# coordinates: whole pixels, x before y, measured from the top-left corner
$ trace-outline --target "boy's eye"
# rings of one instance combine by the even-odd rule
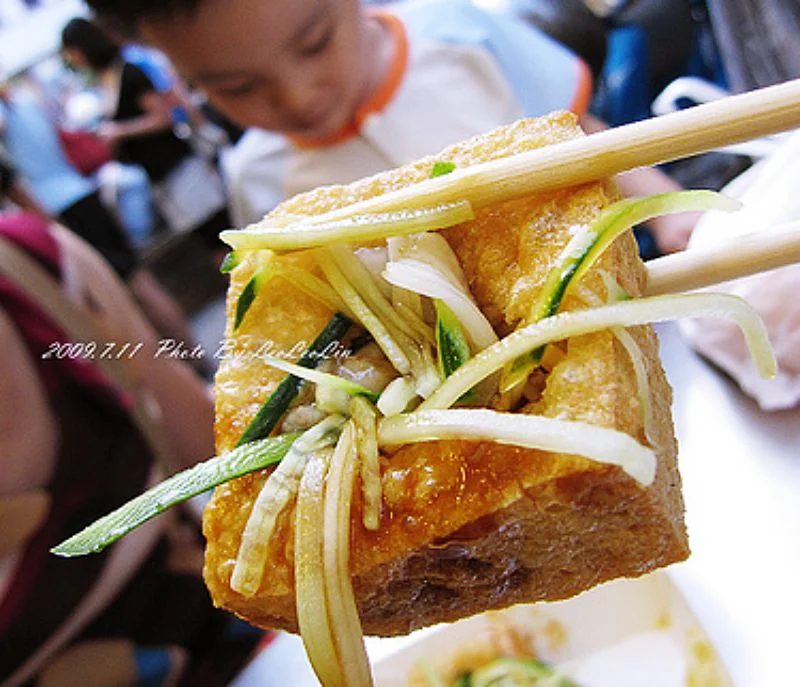
[[[300,48],[300,54],[305,57],[312,57],[321,54],[328,47],[331,42],[335,32],[333,25],[325,28],[322,32],[317,35],[305,45]]]
[[[245,95],[252,91],[254,87],[254,82],[250,80],[246,81],[244,81],[221,85],[216,88],[217,93],[224,96],[232,97]]]

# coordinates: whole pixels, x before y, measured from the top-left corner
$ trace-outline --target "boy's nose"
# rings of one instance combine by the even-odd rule
[[[320,110],[321,102],[317,89],[310,84],[305,84],[301,82],[292,82],[284,84],[280,94],[280,104],[284,114],[298,126],[312,126],[324,113]]]

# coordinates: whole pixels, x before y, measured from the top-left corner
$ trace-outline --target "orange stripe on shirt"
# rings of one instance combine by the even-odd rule
[[[593,86],[593,81],[591,71],[585,62],[578,58],[577,61],[579,70],[577,87],[570,106],[570,110],[579,116],[581,116],[587,113],[591,99]]]
[[[382,83],[369,100],[356,111],[355,118],[356,127],[360,129],[367,117],[371,114],[383,111],[389,104],[394,97],[401,84],[407,70],[409,57],[409,44],[404,25],[398,17],[387,13],[373,12],[372,15],[388,30],[394,45],[394,50],[392,61]]]

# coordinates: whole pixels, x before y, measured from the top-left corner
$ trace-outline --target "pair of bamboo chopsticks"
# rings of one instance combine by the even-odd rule
[[[472,166],[333,211],[317,219],[332,220],[355,215],[422,207],[466,198],[477,208],[496,202],[596,180],[639,167],[655,165],[707,152],[720,147],[800,127],[800,79],[726,98],[689,109],[608,130],[506,158]],[[701,252],[690,250],[647,263],[650,277],[647,293],[652,295],[700,287],[800,261],[800,227],[780,235],[756,235],[737,239],[734,251],[726,247]]]

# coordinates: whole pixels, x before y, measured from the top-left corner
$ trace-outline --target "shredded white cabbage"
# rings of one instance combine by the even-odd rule
[[[644,355],[638,344],[631,334],[623,328],[617,327],[611,329],[612,333],[626,350],[631,361],[637,385],[637,393],[642,413],[643,425],[645,436],[650,443],[654,444],[655,419],[653,413],[650,387]]]
[[[429,328],[423,325],[421,332],[415,330],[411,324],[397,313],[379,288],[369,271],[354,254],[349,246],[342,245],[328,247],[329,253],[349,282],[366,304],[384,324],[390,332],[401,333],[413,341],[419,338],[433,345],[433,336]]]
[[[356,319],[346,304],[328,284],[306,270],[290,265],[275,263],[274,268],[274,276],[283,278],[292,285],[300,289],[305,293],[328,307],[335,312],[340,312],[352,320]]]
[[[411,364],[406,354],[382,321],[367,305],[330,256],[321,252],[318,256],[318,261],[328,281],[346,303],[362,326],[368,331],[394,367],[402,374],[408,374],[411,370]]]
[[[437,233],[426,232],[402,237],[392,237],[387,240],[389,259],[395,262],[402,259],[413,259],[426,263],[444,275],[451,283],[456,284],[464,291],[468,292],[469,286],[465,275],[456,255],[445,238]]]
[[[373,685],[363,639],[363,634],[349,571],[351,507],[358,457],[355,438],[356,432],[352,421],[345,425],[333,455],[325,489],[323,518],[322,522],[324,582],[334,643],[342,672],[342,683],[332,682],[319,676],[324,685],[334,687],[341,685],[356,687],[365,687]]]
[[[280,514],[296,495],[305,466],[312,453],[334,445],[338,439],[338,428],[346,421],[343,416],[331,415],[308,430],[296,440],[286,455],[267,479],[255,500],[243,532],[236,561],[230,583],[231,588],[243,595],[250,597],[256,594],[260,585],[268,555],[269,542]]]
[[[310,457],[300,482],[295,517],[295,595],[299,630],[310,662],[324,686],[329,687],[347,684],[342,677],[342,667],[334,641],[335,629],[332,624],[325,584],[326,573],[323,562],[323,528],[319,525],[323,522],[325,482],[334,449],[326,449]]]
[[[424,316],[422,300],[419,294],[391,285],[393,307],[402,315],[405,316],[407,312],[413,313],[413,316],[424,322]],[[382,281],[386,281],[381,277]]]
[[[497,341],[497,337],[491,325],[467,292],[461,289],[459,285],[451,281],[435,268],[428,264],[415,259],[402,259],[388,262],[383,277],[392,284],[434,299],[441,299],[451,309],[462,325],[474,351],[480,351]]]
[[[351,414],[356,432],[356,442],[357,452],[360,459],[362,489],[364,505],[363,510],[363,523],[366,529],[376,531],[380,525],[382,494],[382,489],[377,432],[377,414],[373,406],[364,398],[353,398],[350,403]]]
[[[326,385],[345,392],[351,395],[364,395],[370,397],[377,397],[375,393],[357,383],[339,376],[316,369],[306,367],[264,354],[259,356],[259,360],[269,366],[318,385]]]
[[[411,352],[412,377],[414,377],[416,393],[423,398],[428,398],[441,384],[442,380],[430,349],[426,346],[422,345],[417,345]]]
[[[379,398],[377,405],[378,409],[384,417],[389,417],[399,414],[406,410],[411,401],[417,397],[416,386],[413,380],[406,377],[398,377],[389,383]]]
[[[315,386],[315,393],[314,404],[319,411],[326,413],[332,413],[347,414],[349,411],[350,394],[340,389],[324,384],[319,384]]]
[[[620,466],[632,477],[644,485],[650,485],[655,477],[656,457],[652,450],[640,444],[627,434],[616,430],[578,422],[517,413],[503,413],[486,409],[441,410],[417,411],[385,419],[379,423],[378,436],[380,445],[393,445],[450,439],[482,440],[551,452],[579,455],[596,461]]]
[[[622,287],[614,276],[606,270],[600,268],[596,269],[603,282],[607,292],[607,302],[612,303],[630,299],[631,295]],[[597,304],[602,304],[598,297]]]
[[[373,247],[363,246],[354,248],[353,252],[355,256],[363,266],[367,269],[376,285],[387,299],[391,299],[391,287],[382,280],[380,276],[388,259],[388,252],[386,246],[377,246]]]

